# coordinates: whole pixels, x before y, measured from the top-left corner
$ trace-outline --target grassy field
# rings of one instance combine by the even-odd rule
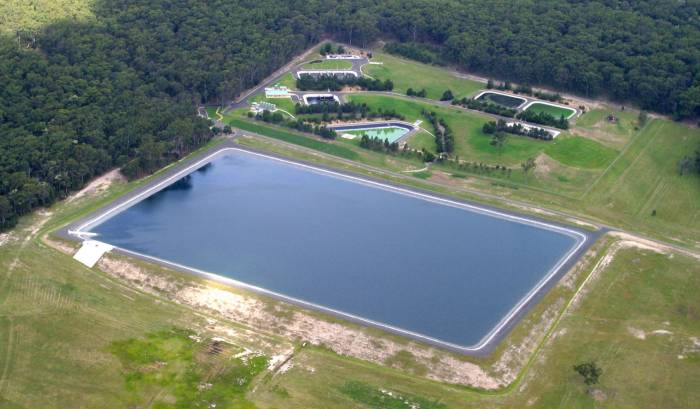
[[[324,59],[320,60],[315,60],[303,65],[303,69],[310,70],[350,70],[352,67],[352,62],[347,60],[329,60]]]
[[[564,133],[548,144],[545,153],[549,156],[563,164],[575,167],[586,168],[602,168],[611,163],[619,153],[615,150],[605,146],[592,140],[577,136],[572,136]]]
[[[296,90],[296,80],[293,75],[292,73],[287,73],[280,77],[279,80],[275,83],[284,86],[291,90]]]
[[[404,94],[409,87],[417,91],[426,88],[428,98],[439,100],[445,90],[450,89],[457,98],[471,95],[481,89],[485,88],[485,84],[470,80],[458,78],[453,74],[441,68],[412,61],[408,61],[385,53],[375,52],[372,61],[384,63],[380,65],[370,64],[363,66],[363,72],[371,77],[379,79],[391,79],[394,83],[394,90]]]
[[[691,238],[697,239],[700,228],[700,209],[697,205],[697,199],[700,195],[700,177],[693,175],[679,176],[676,164],[682,157],[700,146],[700,130],[664,120],[653,120],[642,129],[623,152],[590,187],[582,198],[585,207],[588,212],[635,229],[642,229],[649,233],[665,233],[680,240]]]
[[[576,113],[574,109],[550,105],[542,103],[534,103],[528,107],[526,111],[533,111],[537,113],[545,112],[550,114],[556,118],[563,116],[567,118]]]

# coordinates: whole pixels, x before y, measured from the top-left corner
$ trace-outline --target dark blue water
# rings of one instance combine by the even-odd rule
[[[170,187],[144,200],[93,229],[100,235],[97,239],[123,248],[215,273],[293,297],[463,346],[473,345],[488,333],[499,321],[576,243],[574,238],[560,233],[435,203],[314,172],[295,166],[241,152],[222,157]]]

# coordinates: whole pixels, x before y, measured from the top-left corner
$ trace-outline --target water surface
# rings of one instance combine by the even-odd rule
[[[92,229],[100,240],[116,246],[214,273],[302,300],[462,346],[475,345],[528,293],[577,242],[566,234],[433,202],[332,176],[245,152],[235,152],[222,157]]]

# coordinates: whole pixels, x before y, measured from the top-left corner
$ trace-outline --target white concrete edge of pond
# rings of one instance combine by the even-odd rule
[[[533,105],[538,104],[546,105],[563,109],[572,111],[572,113],[564,119],[570,119],[577,114],[578,110],[569,106],[563,105],[541,100],[534,100],[527,103],[521,110],[525,111]]]
[[[520,109],[524,105],[528,103],[528,102],[527,98],[522,97],[512,94],[504,92],[491,90],[487,89],[487,90],[482,91],[473,98],[475,101],[484,95],[489,93],[494,94],[500,95],[516,99],[518,99],[522,101],[518,106],[514,107],[511,108],[514,109]]]
[[[323,75],[351,75],[355,77],[359,77],[358,73],[352,70],[300,70],[296,72],[298,79],[303,75],[312,75],[316,74]]]
[[[119,247],[112,246],[122,252],[178,269],[188,271],[209,279],[267,295],[302,306],[339,316],[359,323],[368,325],[454,351],[466,354],[478,354],[506,335],[502,330],[512,323],[513,319],[530,303],[561,269],[583,246],[588,240],[587,235],[575,230],[524,217],[424,193],[305,164],[236,147],[224,147],[197,161],[119,204],[82,223],[78,228],[67,233],[81,240],[95,240],[95,233],[88,231],[93,227],[105,221],[173,183],[227,152],[239,152],[269,159],[318,173],[338,178],[432,202],[536,227],[566,235],[578,241],[517,304],[476,344],[466,347],[418,333],[292,297],[216,274]]]

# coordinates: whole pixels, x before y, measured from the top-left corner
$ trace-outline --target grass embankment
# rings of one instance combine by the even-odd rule
[[[372,62],[383,62],[383,65],[368,64],[363,67],[363,72],[374,78],[384,80],[389,79],[393,81],[395,92],[406,93],[408,87],[418,91],[424,88],[427,93],[427,97],[433,99],[440,99],[446,89],[450,89],[457,98],[470,96],[479,90],[485,88],[485,84],[471,80],[459,78],[452,73],[442,68],[434,66],[406,60],[381,52],[374,52]]]
[[[526,111],[532,111],[538,113],[547,113],[559,119],[562,115],[564,118],[568,118],[576,112],[574,109],[550,105],[542,103],[534,103],[528,107]]]
[[[348,60],[336,60],[318,59],[320,60],[315,60],[308,63],[304,64],[302,68],[306,70],[348,70],[352,69],[352,62]]]

